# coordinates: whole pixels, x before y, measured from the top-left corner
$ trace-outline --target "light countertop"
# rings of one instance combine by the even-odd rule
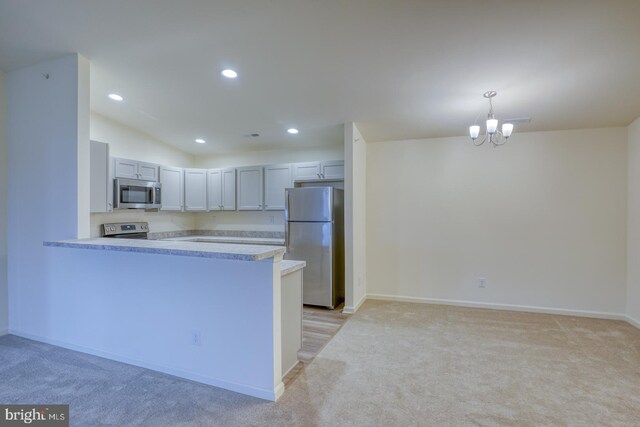
[[[281,276],[284,276],[290,274],[303,268],[307,265],[305,261],[288,260],[282,260],[281,263]]]
[[[109,238],[93,238],[86,239],[55,241],[45,241],[44,246],[55,247],[72,248],[113,251],[172,255],[249,261],[257,261],[284,254],[285,248],[281,246],[276,246],[249,244],[232,244],[215,242],[163,240],[144,240]]]

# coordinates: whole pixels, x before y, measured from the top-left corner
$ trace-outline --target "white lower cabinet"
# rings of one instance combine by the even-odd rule
[[[160,169],[160,181],[162,185],[161,196],[161,210],[166,211],[182,211],[184,204],[184,194],[183,173],[183,169],[174,167],[162,166]]]
[[[236,210],[236,169],[210,169],[207,175],[208,211],[231,210]]]
[[[281,344],[282,366],[281,370],[283,379],[298,363],[298,351],[302,348],[303,334],[302,324],[303,312],[302,294],[303,280],[303,270],[299,270],[281,277]]]
[[[207,170],[203,169],[184,169],[184,210],[189,212],[206,211],[207,209]]]
[[[242,168],[237,168],[237,210],[263,210],[263,167],[244,167]]]
[[[263,206],[265,210],[285,210],[285,189],[292,187],[292,183],[291,164],[283,164],[281,165],[272,165],[264,167],[264,202]]]

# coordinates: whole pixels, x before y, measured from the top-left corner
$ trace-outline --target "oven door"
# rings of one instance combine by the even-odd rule
[[[114,207],[117,209],[149,209],[160,208],[160,184],[156,182],[124,179],[114,179]]]

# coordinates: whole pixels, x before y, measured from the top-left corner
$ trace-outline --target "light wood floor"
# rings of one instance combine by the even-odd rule
[[[304,367],[312,361],[335,335],[348,319],[350,315],[342,313],[343,305],[341,305],[333,310],[322,308],[307,306],[303,306],[303,344],[302,348],[298,353],[298,358],[300,363],[287,374],[283,381],[286,386],[292,382],[300,373],[304,371]]]

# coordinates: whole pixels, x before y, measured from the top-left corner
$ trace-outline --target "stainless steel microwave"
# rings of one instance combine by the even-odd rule
[[[131,179],[114,179],[114,209],[156,209],[161,207],[161,183],[152,181],[137,180]]]

